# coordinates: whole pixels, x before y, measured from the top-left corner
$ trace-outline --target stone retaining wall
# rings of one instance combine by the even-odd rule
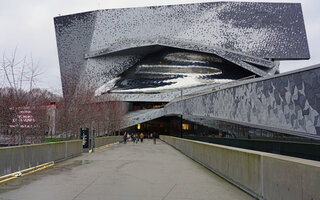
[[[96,148],[109,144],[122,141],[123,136],[108,136],[104,137],[99,137],[95,138],[95,148]]]

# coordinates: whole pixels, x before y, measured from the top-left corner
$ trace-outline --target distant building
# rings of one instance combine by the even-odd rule
[[[51,136],[55,136],[56,132],[55,133],[56,125],[56,116],[57,106],[54,102],[41,107],[33,108],[28,106],[24,107],[15,108],[11,108],[15,112],[12,112],[13,118],[9,120],[7,124],[2,124],[1,128],[0,137],[0,145],[14,145],[18,144],[19,138],[21,136],[24,144],[37,143],[46,137]]]

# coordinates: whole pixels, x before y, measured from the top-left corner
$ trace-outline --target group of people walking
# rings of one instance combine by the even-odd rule
[[[140,134],[138,133],[132,133],[132,134],[125,132],[123,138],[123,140],[124,144],[128,143],[126,142],[131,140],[132,142],[137,144],[139,141],[140,138],[140,142],[143,143],[143,141],[146,136],[141,132]],[[155,145],[156,143],[156,133],[150,133],[148,136],[149,139],[153,139]]]

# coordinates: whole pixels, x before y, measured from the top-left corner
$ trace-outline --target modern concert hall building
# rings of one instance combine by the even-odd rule
[[[71,71],[76,75],[74,79],[76,83],[69,92],[76,93],[79,87],[95,87],[95,95],[107,99],[113,98],[122,101],[129,109],[121,128],[131,131],[154,132],[173,135],[217,135],[231,137],[265,137],[288,136],[320,139],[320,103],[315,96],[319,94],[319,67],[315,66],[292,72],[279,74],[280,60],[301,60],[310,58],[301,4],[297,3],[220,2],[190,4],[99,10],[63,16],[54,17],[61,75],[65,76]],[[65,96],[69,84],[66,78],[62,83]]]

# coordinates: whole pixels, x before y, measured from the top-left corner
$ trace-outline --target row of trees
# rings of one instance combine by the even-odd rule
[[[99,97],[94,96],[95,88],[90,87],[90,81],[85,73],[82,74],[80,79],[78,74],[73,73],[77,66],[72,66],[69,70],[64,72],[61,78],[63,83],[64,97],[59,101],[58,106],[57,129],[61,133],[66,133],[66,137],[79,138],[79,133],[80,127],[94,129],[96,135],[104,135],[106,134],[113,135],[119,130],[125,114],[127,110],[120,101],[109,96]]]
[[[20,59],[16,59],[16,51],[11,55],[7,57],[4,53],[1,60],[0,74],[3,81],[0,84],[0,143],[15,144],[36,143],[43,142],[45,137],[61,137],[71,139],[79,139],[80,128],[91,128],[95,129],[97,134],[113,133],[120,128],[121,122],[126,111],[121,102],[111,98],[101,101],[94,96],[94,89],[89,87],[83,87],[83,85],[89,86],[89,81],[82,79],[82,86],[78,88],[77,77],[79,75],[73,73],[73,69],[68,73],[63,73],[66,75],[62,79],[66,83],[64,89],[65,93],[64,97],[54,94],[44,89],[40,89],[35,87],[41,76],[40,68],[34,64],[31,56]],[[54,108],[52,106],[54,101]]]

